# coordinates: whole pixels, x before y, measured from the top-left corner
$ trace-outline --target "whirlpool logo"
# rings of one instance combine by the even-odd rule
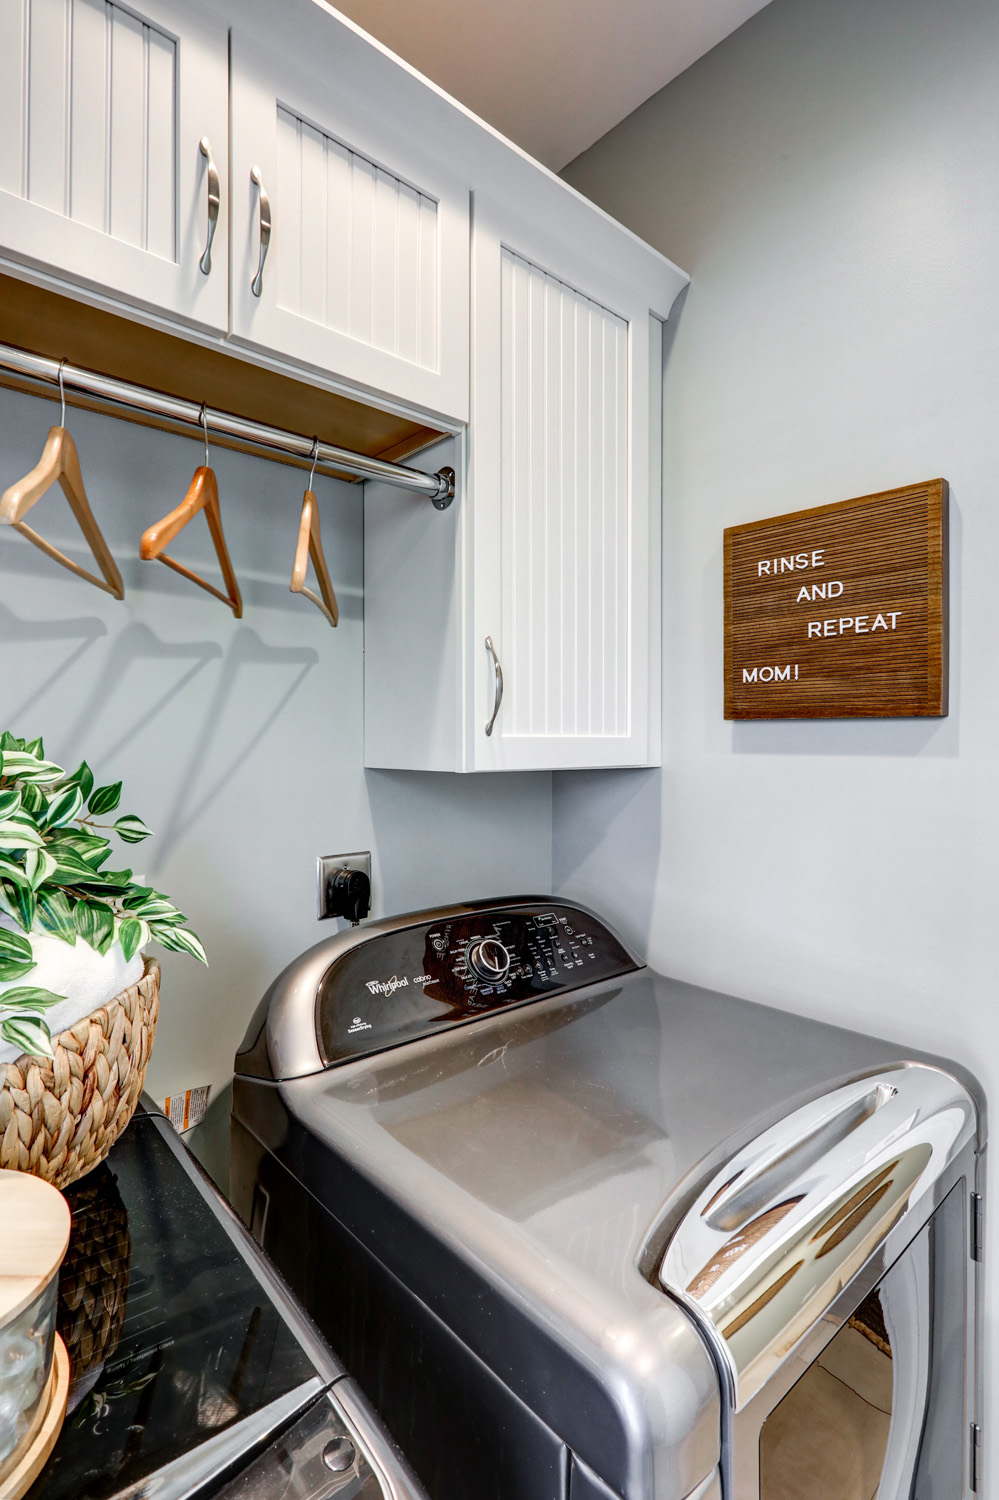
[[[391,996],[398,989],[410,985],[407,977],[400,978],[394,974],[391,979],[385,981],[375,980],[366,982],[366,986],[370,993]]]

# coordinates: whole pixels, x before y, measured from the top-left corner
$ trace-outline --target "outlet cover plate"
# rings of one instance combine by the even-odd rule
[[[354,853],[320,856],[317,860],[317,916],[320,920],[330,918],[333,914],[328,906],[327,895],[329,885],[337,874],[345,869],[362,872],[371,882],[371,855],[368,850]]]

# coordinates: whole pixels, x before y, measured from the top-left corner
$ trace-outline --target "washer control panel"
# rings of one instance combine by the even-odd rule
[[[324,974],[316,997],[316,1028],[321,1054],[327,1067],[440,1031],[502,1008],[525,1003],[616,977],[639,967],[611,932],[593,915],[563,904],[529,904],[472,911],[468,909],[375,935],[338,958]]]

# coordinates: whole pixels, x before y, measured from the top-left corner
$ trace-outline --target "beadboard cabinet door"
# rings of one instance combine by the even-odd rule
[[[527,224],[476,195],[473,210],[473,401],[469,443],[469,490],[473,505],[473,614],[468,758],[478,771],[651,764],[659,759],[659,563],[661,411],[655,393],[661,373],[661,327],[641,286],[625,285],[544,230]]]
[[[456,502],[441,514],[372,482],[365,485],[365,765],[374,768],[472,772],[543,770],[656,765],[661,760],[661,535],[663,323],[687,278],[684,273],[559,184],[519,163],[505,207],[474,193],[472,216],[472,404],[468,430],[411,461],[422,469],[451,465],[458,475]],[[509,206],[514,201],[535,209],[530,221]]]
[[[468,188],[419,152],[419,122],[393,118],[392,60],[373,54],[364,61],[386,71],[376,102],[352,76],[349,55],[310,74],[276,49],[266,49],[235,26],[232,35],[233,280],[232,337],[371,393],[461,423],[468,418]]]
[[[225,191],[221,195],[210,266],[203,263],[209,228],[209,159],[200,146],[204,137],[222,186],[228,171],[228,57],[226,23],[189,0],[145,0],[126,6],[107,0],[4,0],[0,7],[0,258],[91,289],[119,303],[133,304],[221,334],[227,330],[228,257]]]

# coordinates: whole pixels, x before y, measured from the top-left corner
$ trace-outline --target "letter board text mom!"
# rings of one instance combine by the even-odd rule
[[[724,540],[725,580],[725,715],[726,719],[831,718],[944,716],[947,712],[947,482],[937,480],[725,529]]]

